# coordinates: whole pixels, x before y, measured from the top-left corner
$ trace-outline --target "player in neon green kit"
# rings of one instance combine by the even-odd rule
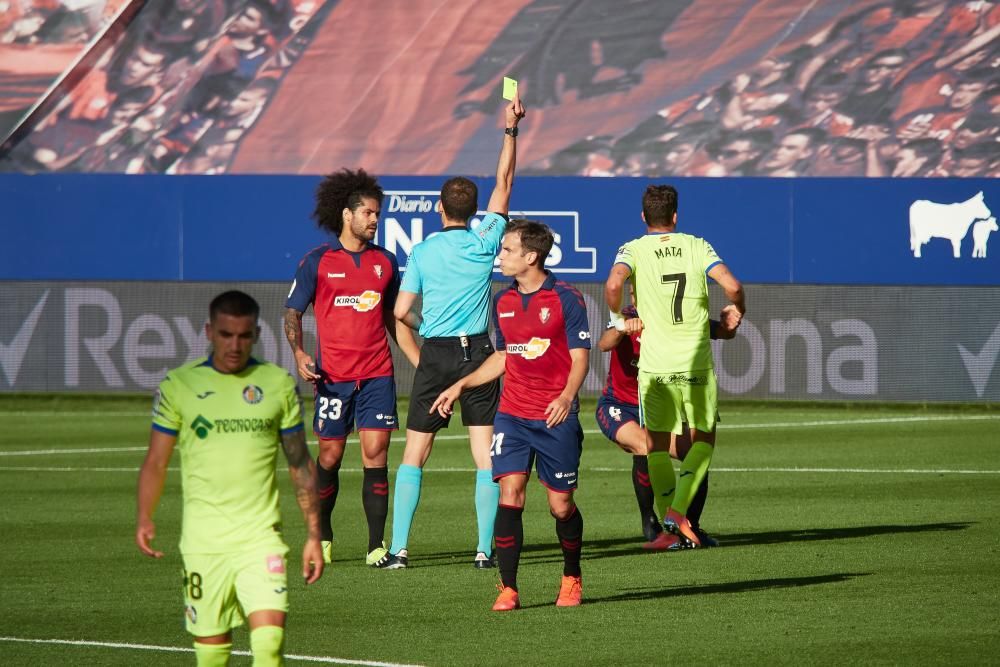
[[[254,666],[281,665],[287,602],[286,545],[282,539],[275,464],[279,445],[284,451],[309,534],[302,554],[302,572],[307,584],[318,580],[323,570],[314,466],[305,442],[302,413],[294,379],[282,368],[249,356],[259,334],[259,305],[243,292],[229,291],[212,300],[206,334],[212,345],[212,354],[169,372],[159,387],[154,404],[150,446],[140,472],[137,495],[136,544],[144,554],[158,559],[164,555],[151,546],[156,531],[153,516],[163,489],[168,464],[175,446],[180,450],[183,497],[183,519],[180,547],[184,562],[184,588],[187,630],[194,636],[197,664],[208,667],[228,664],[232,643],[232,629],[248,619]]]
[[[719,283],[732,305],[725,308],[737,310],[740,319],[745,311],[743,288],[705,239],[675,231],[677,220],[677,192],[672,186],[648,186],[644,194],[642,217],[647,226],[647,234],[620,247],[605,287],[605,297],[617,327],[623,330],[642,328],[643,346],[639,361],[640,422],[648,429],[653,443],[648,459],[650,482],[656,495],[671,498],[664,521],[664,526],[682,546],[700,546],[700,541],[685,514],[709,466],[714,449],[717,414],[717,383],[710,343],[707,276]],[[669,457],[670,433],[681,434],[684,421],[689,424],[692,445],[676,477]],[[625,322],[621,316],[623,288],[627,279],[633,282],[637,309],[642,315],[641,323]]]

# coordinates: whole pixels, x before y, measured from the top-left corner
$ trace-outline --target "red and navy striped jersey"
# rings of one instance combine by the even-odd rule
[[[493,316],[495,328],[496,349],[506,352],[505,375],[499,408],[503,413],[528,419],[546,420],[545,409],[565,388],[571,367],[570,350],[576,348],[591,349],[591,337],[585,303],[578,290],[549,273],[541,288],[530,295],[518,292],[516,281],[494,296]]]
[[[609,369],[603,393],[607,397],[619,403],[638,406],[638,364],[640,349],[640,335],[627,335],[622,337],[618,344],[611,352],[609,363]]]
[[[343,382],[379,377],[393,376],[393,364],[383,317],[392,321],[392,313],[400,283],[400,272],[395,257],[383,248],[371,243],[358,254],[347,250],[335,238],[311,251],[301,260],[285,305],[303,313],[311,303],[315,314],[317,342],[316,359],[317,370],[326,382]]]

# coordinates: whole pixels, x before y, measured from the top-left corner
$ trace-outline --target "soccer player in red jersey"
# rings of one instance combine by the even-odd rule
[[[347,436],[358,427],[364,473],[362,496],[369,532],[367,564],[373,565],[387,553],[383,541],[388,508],[387,453],[391,432],[398,429],[394,373],[388,338],[392,337],[415,365],[419,354],[412,332],[392,316],[400,281],[399,267],[393,254],[371,242],[376,232],[384,192],[375,179],[363,170],[343,170],[325,177],[317,189],[314,215],[318,226],[332,235],[328,242],[308,252],[301,261],[286,302],[285,334],[294,352],[299,376],[315,386],[315,410],[313,428],[319,439],[318,482],[323,552],[327,563],[332,559],[332,529],[330,520],[339,490],[339,471]],[[315,361],[302,347],[302,315],[311,304],[315,315],[317,344]]]
[[[541,482],[546,488],[550,512],[556,520],[556,529],[565,562],[556,606],[578,606],[582,597],[580,559],[583,529],[583,518],[574,501],[583,436],[578,416],[577,393],[587,373],[591,337],[584,300],[579,292],[544,269],[544,262],[555,240],[550,229],[537,221],[511,220],[502,241],[499,264],[503,275],[515,278],[511,285],[494,296],[493,314],[496,331],[496,351],[478,369],[442,392],[430,408],[447,417],[462,391],[506,375],[495,420],[491,456],[494,479],[499,481],[501,493],[494,532],[501,586],[493,611],[509,611],[520,607],[516,577],[523,541],[523,514],[528,477],[534,464]]]

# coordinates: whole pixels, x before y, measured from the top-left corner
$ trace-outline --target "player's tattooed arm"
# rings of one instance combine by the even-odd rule
[[[284,319],[284,329],[286,337],[295,356],[297,372],[302,379],[311,382],[321,378],[316,371],[315,363],[312,357],[303,349],[302,312],[292,308],[286,308]]]
[[[284,329],[286,337],[293,351],[302,350],[302,317],[303,313],[292,308],[286,308],[284,319]]]
[[[297,501],[306,521],[309,537],[319,539],[319,517],[318,513],[319,501],[316,489],[316,471],[315,464],[311,457],[306,444],[304,429],[281,434],[282,447],[289,466],[289,470],[295,489]]]
[[[289,465],[289,470],[296,492],[296,498],[304,517],[307,530],[307,537],[302,554],[302,574],[307,585],[320,579],[324,569],[319,516],[319,500],[316,487],[317,477],[315,464],[311,458],[305,442],[305,434],[303,429],[281,435],[282,447]]]

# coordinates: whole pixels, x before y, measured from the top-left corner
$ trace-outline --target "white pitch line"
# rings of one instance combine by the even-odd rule
[[[5,452],[0,452],[0,456],[22,456],[39,455],[97,453],[108,453],[125,452],[146,451],[148,447],[117,447],[97,448],[75,449],[71,448],[63,449],[33,450],[24,450]]]
[[[165,646],[142,644],[78,640],[42,639],[34,639],[11,637],[0,637],[0,641],[36,644],[53,644],[62,645],[85,646],[166,652],[181,652],[194,653],[194,648]],[[329,657],[287,654],[283,657],[287,660],[297,660],[312,662],[347,665],[358,665],[368,667],[421,667],[417,665],[377,661],[357,660]],[[251,652],[243,650],[233,650],[232,655],[251,656]]]
[[[745,468],[725,467],[710,467],[711,473],[767,473],[771,472],[790,473],[839,473],[876,474],[948,474],[971,475],[1000,475],[1000,470],[943,469],[888,469],[793,467],[749,467]],[[590,470],[594,472],[620,472],[631,471],[631,468],[606,468],[598,467]]]
[[[715,473],[829,473],[884,474],[928,474],[937,475],[946,474],[969,475],[1000,475],[1000,470],[944,469],[887,469],[786,467],[747,467],[743,468],[731,467],[714,467],[710,470]],[[115,472],[138,473],[139,467],[46,467],[24,466],[0,466],[0,472]],[[608,473],[622,473],[631,472],[631,468],[597,467],[582,467],[581,472]],[[428,468],[423,469],[428,473],[474,473],[474,468]],[[342,468],[339,472],[347,474],[360,474],[364,469]],[[180,468],[170,467],[167,471],[179,473]]]
[[[719,423],[719,428],[725,430],[780,428],[842,426],[954,421],[987,421],[1000,420],[1000,415],[953,415],[951,416],[929,416],[895,417],[860,419],[820,420],[801,422],[787,422],[732,424]],[[0,450],[0,456],[17,456],[123,452],[147,450],[143,447],[71,449],[23,450],[6,452]],[[468,436],[464,434],[442,434],[436,436],[435,440],[467,440]],[[390,438],[392,442],[405,442],[405,435]],[[597,429],[585,429],[584,434],[598,434],[602,432]],[[310,440],[307,444],[316,445],[316,440]]]

